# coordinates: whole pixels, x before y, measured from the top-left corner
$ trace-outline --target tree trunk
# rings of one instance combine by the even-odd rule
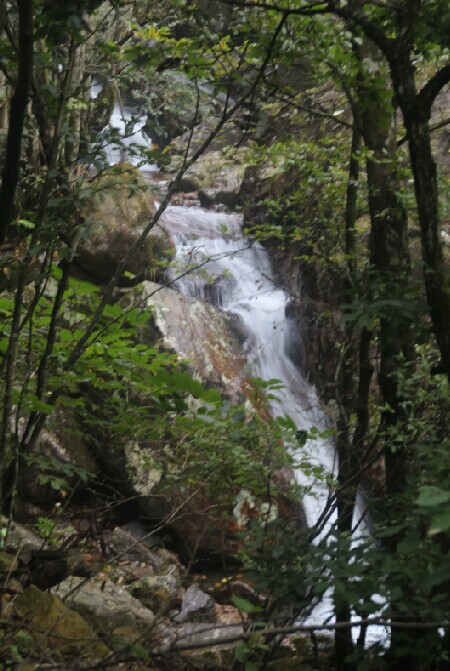
[[[339,412],[336,447],[339,461],[338,488],[336,492],[338,529],[340,534],[351,533],[353,513],[356,497],[357,480],[355,482],[355,457],[349,429],[351,416],[354,412],[354,373],[356,352],[353,341],[355,326],[347,321],[345,328],[345,341],[337,384],[337,396]],[[357,215],[357,183],[359,171],[359,160],[357,154],[359,150],[361,138],[359,129],[355,123],[353,130],[346,199],[346,220],[345,241],[348,272],[345,281],[343,304],[351,304],[354,290],[354,259],[355,227]],[[355,671],[355,663],[347,661],[354,651],[351,628],[335,631],[335,661],[337,671]],[[351,618],[350,604],[337,605],[335,614],[336,622],[348,622]]]
[[[407,135],[412,169],[414,177],[414,186],[421,232],[421,241],[425,287],[432,324],[441,356],[443,371],[450,380],[450,292],[448,285],[448,274],[445,267],[438,204],[437,168],[432,154],[429,122],[431,107],[415,93],[414,75],[411,64],[403,68],[392,68],[393,78],[404,119]]]
[[[362,131],[366,147],[370,150],[367,160],[367,172],[371,226],[370,247],[371,277],[371,301],[380,308],[373,315],[379,317],[380,329],[380,360],[379,383],[385,407],[383,418],[385,427],[393,427],[401,421],[401,405],[396,377],[400,355],[410,356],[411,325],[410,318],[402,307],[406,299],[410,282],[410,260],[408,244],[408,225],[407,214],[397,195],[400,189],[397,173],[397,157],[395,108],[386,97],[386,88],[389,92],[385,58],[377,46],[365,38],[359,55],[362,73],[358,104],[361,111]],[[390,441],[386,441],[385,455],[387,492],[393,494],[405,491],[407,468],[407,456],[403,449],[391,449]],[[364,71],[364,58],[379,67],[375,76]]]
[[[19,56],[17,82],[15,91],[11,101],[9,123],[6,145],[5,159],[0,190],[0,245],[5,241],[12,218],[14,201],[19,177],[19,165],[21,153],[24,123],[28,101],[33,69],[34,27],[33,0],[18,0],[19,16]]]

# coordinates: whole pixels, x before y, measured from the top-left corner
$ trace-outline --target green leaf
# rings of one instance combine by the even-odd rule
[[[43,401],[33,396],[29,395],[26,398],[28,406],[28,411],[34,411],[39,412],[43,414],[51,414],[54,410],[54,406]]]
[[[423,486],[420,488],[420,492],[419,496],[416,500],[417,505],[424,507],[432,507],[446,503],[450,501],[450,492],[433,485]]]
[[[435,515],[431,519],[430,526],[428,530],[428,536],[432,536],[444,532],[448,531],[450,528],[450,508]]]
[[[23,227],[27,229],[28,230],[32,230],[36,227],[35,226],[34,222],[32,222],[26,219],[20,219],[16,221],[18,225]]]
[[[251,651],[247,644],[243,642],[241,642],[236,646],[235,651],[235,657],[238,661],[242,663],[246,661],[247,658]]]
[[[253,604],[245,598],[234,595],[231,598],[232,603],[240,610],[245,613],[249,613],[263,612],[263,607],[259,606]]]

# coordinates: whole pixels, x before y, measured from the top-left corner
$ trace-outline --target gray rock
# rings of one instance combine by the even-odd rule
[[[201,185],[200,181],[198,177],[194,175],[185,175],[181,179],[176,192],[188,193],[200,190]]]
[[[5,547],[17,549],[22,548],[27,548],[38,549],[46,547],[45,542],[34,533],[24,526],[12,521],[5,544]],[[5,516],[0,515],[0,528],[7,528],[8,520]]]
[[[124,588],[108,581],[100,583],[94,580],[88,580],[78,577],[69,577],[50,591],[60,598],[71,608],[79,613],[98,630],[107,634],[120,627],[128,627],[139,630],[146,630],[155,623],[155,615],[139,601],[131,596]]]
[[[238,191],[229,190],[219,190],[216,195],[216,203],[222,204],[231,209],[233,209],[241,204],[241,200],[240,195]]]
[[[198,585],[194,583],[187,590],[183,598],[181,611],[177,616],[173,618],[173,621],[180,624],[186,622],[215,622],[216,617],[215,610],[215,603],[212,597],[199,589]]]
[[[167,613],[169,609],[180,601],[179,594],[181,586],[181,579],[179,571],[176,566],[171,566],[167,570],[156,575],[142,578],[130,584],[127,589],[130,594],[148,608],[159,615]]]
[[[207,208],[212,207],[216,202],[216,197],[217,191],[214,189],[208,189],[207,188],[199,190],[198,195],[201,206]]]
[[[135,535],[125,528],[116,527],[114,530],[104,532],[104,539],[110,554],[121,559],[126,560],[142,562],[149,564],[156,570],[161,569],[164,563],[145,543],[145,540]]]
[[[83,209],[85,220],[84,235],[77,252],[76,264],[93,279],[100,282],[106,282],[110,280],[122,259],[124,250],[128,249],[139,240],[143,229],[153,217],[156,211],[155,198],[138,169],[126,164],[122,164],[123,171],[119,175],[116,169],[99,177],[96,183],[97,192],[87,201]],[[156,225],[142,244],[137,247],[132,255],[128,257],[124,270],[136,275],[144,269],[153,269],[157,276],[160,271],[163,277],[162,266],[170,262],[173,252],[170,239],[162,229]]]

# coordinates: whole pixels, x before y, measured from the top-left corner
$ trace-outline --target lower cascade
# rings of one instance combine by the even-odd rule
[[[288,309],[292,299],[286,291],[276,283],[268,254],[259,242],[249,240],[242,231],[243,215],[216,212],[195,206],[169,206],[163,215],[160,223],[170,234],[175,244],[175,255],[167,274],[171,287],[181,294],[208,303],[220,312],[233,316],[239,330],[244,335],[241,376],[251,375],[278,385],[270,403],[273,416],[288,416],[302,433],[317,430],[317,437],[308,439],[298,458],[305,456],[309,465],[320,468],[321,479],[306,474],[300,467],[295,469],[296,482],[308,492],[301,499],[308,527],[319,526],[318,540],[330,533],[335,519],[335,512],[327,513],[330,491],[326,484],[327,476],[332,476],[338,471],[334,446],[320,435],[327,427],[327,420],[321,409],[316,390],[307,382],[298,365],[302,356],[302,342]],[[333,619],[332,590],[329,589],[307,618],[307,623],[319,623]],[[385,638],[384,628],[371,626],[366,639],[371,642]],[[358,505],[354,517],[355,523],[360,519],[361,509]],[[358,524],[358,534],[354,537],[365,533],[364,525]],[[292,448],[294,459],[296,449]]]
[[[171,236],[175,250],[174,257],[166,273],[170,294],[160,295],[160,289],[151,290],[148,305],[167,316],[157,323],[167,342],[182,356],[189,359],[193,342],[185,342],[194,337],[197,352],[206,347],[207,340],[218,336],[207,331],[208,312],[201,310],[192,319],[196,322],[194,331],[191,324],[186,329],[186,313],[192,308],[174,300],[176,294],[195,300],[221,315],[230,316],[243,344],[239,351],[221,342],[215,357],[228,359],[222,370],[222,380],[231,396],[235,395],[245,378],[254,377],[274,386],[274,392],[269,395],[271,415],[291,418],[301,436],[310,434],[302,448],[287,445],[299,467],[295,469],[295,480],[304,490],[302,505],[308,527],[317,529],[313,543],[331,534],[336,518],[328,481],[337,474],[337,457],[333,445],[321,435],[327,428],[327,419],[321,408],[315,388],[309,384],[302,372],[303,346],[298,326],[289,313],[293,299],[275,279],[268,253],[260,243],[246,237],[242,229],[244,221],[243,214],[214,211],[194,205],[170,205],[165,210],[158,224]],[[106,146],[108,161],[112,164],[124,159],[135,163],[134,156],[129,151],[133,144],[151,144],[150,140],[141,133],[146,118],[136,119],[131,137],[125,137],[125,153],[118,154],[114,147]],[[307,617],[306,624],[328,622],[334,619],[333,590],[329,588]],[[122,135],[126,134],[126,123],[133,117],[128,107],[122,110],[116,105],[110,124]],[[360,500],[354,514],[354,545],[366,533]],[[385,627],[369,626],[366,642],[386,641]],[[225,379],[224,370],[233,358],[233,379]],[[158,168],[147,163],[139,166],[141,171],[151,173]],[[373,600],[382,608],[386,603],[375,594]],[[301,469],[302,457],[307,461],[308,469]]]
[[[248,374],[282,385],[275,393],[277,400],[270,400],[272,414],[289,416],[301,431],[309,431],[313,426],[322,432],[326,427],[325,418],[319,407],[316,391],[305,379],[295,361],[301,358],[301,342],[292,319],[286,314],[291,298],[274,280],[269,257],[261,244],[245,237],[241,230],[243,219],[241,215],[212,212],[198,207],[172,206],[167,209],[162,218],[163,225],[170,233],[174,241],[176,250],[174,259],[168,274],[174,288],[182,294],[208,302],[219,310],[236,317],[239,329],[245,337],[243,352],[248,370],[243,370],[241,375]],[[319,439],[308,443],[308,459],[327,473],[334,473],[334,450],[326,441]],[[316,524],[326,504],[328,489],[316,486],[313,493],[305,496],[303,502],[308,526]],[[313,484],[298,468],[296,476],[300,485],[307,486]]]

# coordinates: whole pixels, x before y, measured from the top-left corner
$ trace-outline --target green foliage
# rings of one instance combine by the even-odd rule
[[[60,528],[54,520],[46,517],[38,517],[34,525],[34,527],[39,536],[52,548],[56,549],[60,547],[67,536],[74,532],[76,530],[71,526],[65,526],[64,528]]]
[[[99,453],[107,440],[122,448],[130,441],[148,448],[148,467],[162,470],[161,493],[185,495],[200,488],[213,500],[231,508],[240,489],[263,501],[258,511],[249,506],[240,555],[258,590],[269,594],[281,621],[305,617],[333,583],[335,608],[364,617],[374,615],[448,623],[450,500],[449,381],[432,371],[439,363],[423,307],[424,290],[416,262],[391,278],[375,265],[371,247],[376,220],[370,216],[364,165],[392,167],[391,177],[400,180],[393,203],[379,215],[388,228],[390,210],[403,205],[417,219],[409,169],[396,165],[396,159],[359,149],[360,173],[351,251],[345,226],[352,115],[370,111],[382,131],[391,122],[391,92],[387,63],[354,57],[363,45],[362,30],[369,20],[393,44],[404,14],[380,3],[336,3],[337,16],[326,16],[326,5],[296,5],[283,25],[276,7],[221,8],[185,3],[51,2],[35,2],[36,41],[32,103],[26,122],[11,248],[1,249],[0,347],[2,418],[1,445],[2,469],[25,461],[39,470],[39,482],[63,494],[92,477],[85,469],[32,451],[44,425],[58,429],[58,409],[76,416],[78,435]],[[77,244],[88,236],[81,212],[93,195],[101,196],[101,182],[89,170],[105,170],[104,142],[122,143],[118,133],[106,127],[109,108],[120,95],[121,102],[129,94],[164,142],[199,126],[223,122],[230,107],[239,99],[252,107],[248,129],[259,142],[250,144],[263,193],[247,227],[253,237],[276,244],[278,253],[295,258],[310,286],[315,285],[317,306],[305,308],[323,350],[331,353],[336,374],[326,381],[338,442],[351,447],[336,479],[308,457],[308,440],[318,438],[316,431],[298,432],[289,416],[266,420],[243,405],[232,405],[217,391],[197,381],[175,355],[158,347],[148,310],[124,304],[113,293],[103,306],[104,289],[67,275]],[[444,0],[431,0],[416,9],[406,56],[420,79],[447,63],[449,10]],[[300,523],[302,498],[311,488],[293,484],[280,493],[273,474],[286,465],[330,487],[329,525],[324,529],[305,529]],[[362,532],[357,542],[331,517],[335,496],[351,499],[363,475],[369,483],[370,534]],[[0,35],[1,72],[12,92],[17,76],[17,9],[13,2],[7,13],[8,30]],[[389,481],[389,496],[378,494],[384,483],[365,477],[371,466],[385,457],[403,458],[405,475],[397,492]],[[257,635],[235,649],[236,662],[253,671],[267,648]],[[416,647],[424,669],[430,668],[425,656],[444,669],[447,642]],[[0,645],[6,669],[24,662],[20,637]],[[255,379],[255,397],[276,400],[280,381]],[[51,520],[43,517],[36,522],[40,535],[56,547],[61,539]],[[168,160],[161,147],[141,152],[136,146],[131,153],[142,160]],[[405,347],[386,356],[385,323]],[[257,615],[262,609],[239,596],[233,602],[246,615]],[[89,97],[92,76],[106,83],[103,100]],[[278,496],[290,505],[291,518],[274,516]],[[364,333],[371,333],[366,360],[360,361],[358,348]],[[148,653],[137,644],[130,652],[148,662]],[[123,167],[110,171],[113,181],[123,181]],[[380,665],[389,663],[384,651],[375,649]],[[139,186],[131,178],[126,187],[131,196]],[[363,365],[379,374],[364,380]],[[285,445],[295,446],[295,459],[286,455]],[[411,342],[417,346],[414,354],[404,352]],[[441,215],[444,221],[449,205],[444,201]],[[203,136],[194,132],[192,146]]]

